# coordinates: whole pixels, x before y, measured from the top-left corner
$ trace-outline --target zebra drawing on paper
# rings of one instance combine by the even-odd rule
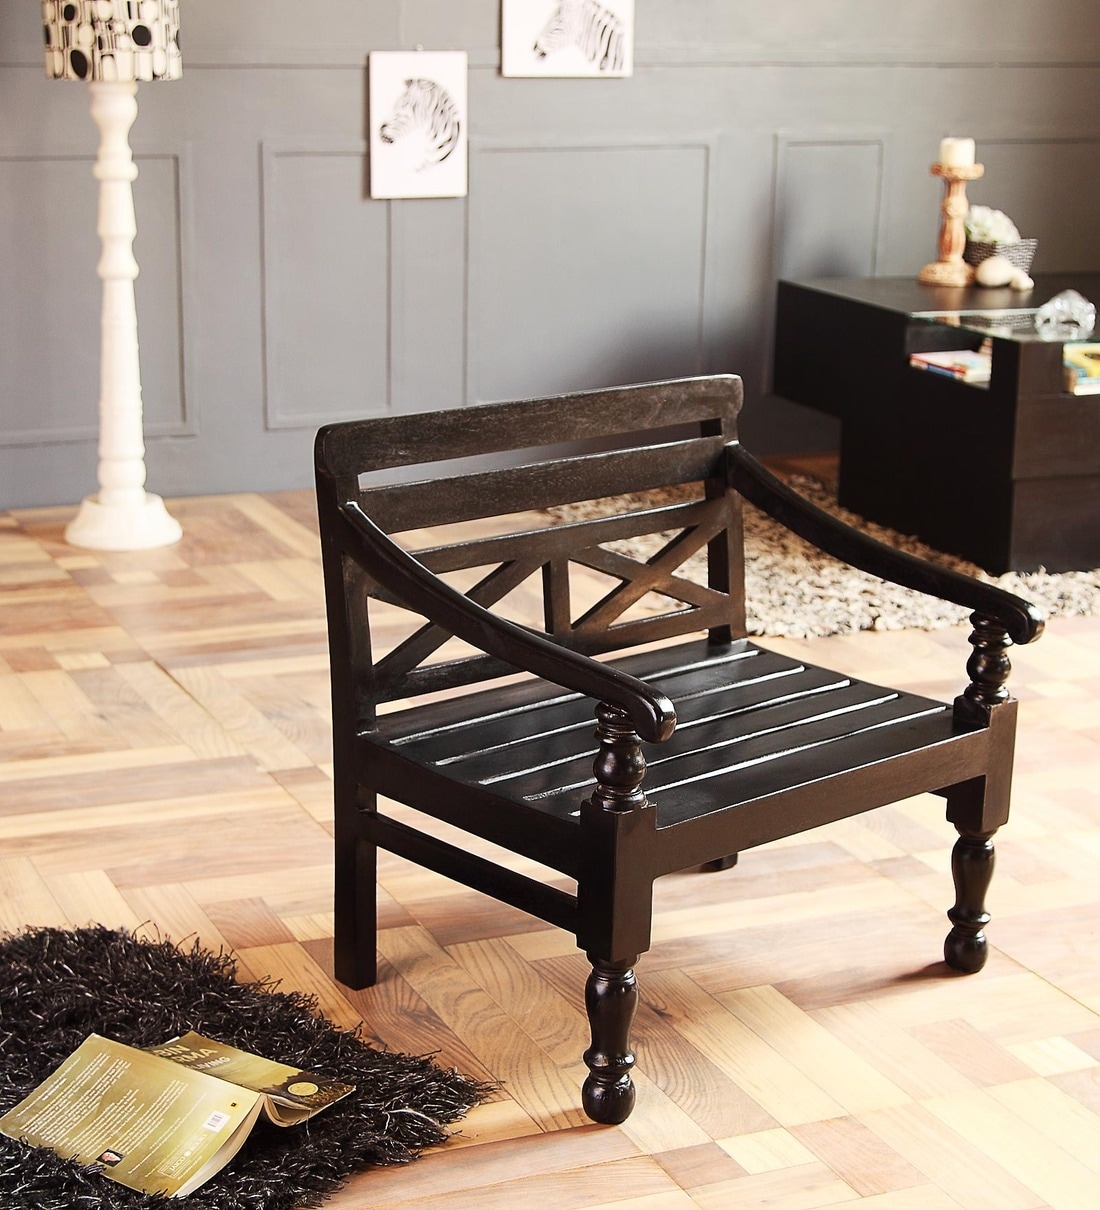
[[[539,60],[567,46],[576,46],[589,62],[597,64],[600,71],[621,71],[624,61],[624,34],[623,23],[615,13],[595,0],[559,0],[548,22],[536,39],[533,48]]]
[[[423,158],[415,171],[422,171],[444,161],[457,146],[461,126],[456,105],[448,92],[440,84],[428,79],[406,79],[404,90],[379,132],[383,142],[390,144],[408,135],[418,135],[423,146]]]

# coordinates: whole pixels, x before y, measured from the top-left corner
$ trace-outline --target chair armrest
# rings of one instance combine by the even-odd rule
[[[536,632],[497,616],[449,586],[395,542],[373,522],[354,500],[339,505],[338,514],[344,525],[340,543],[348,555],[403,604],[477,649],[539,677],[621,709],[630,719],[641,739],[657,743],[670,737],[677,723],[673,702],[641,680],[563,646]]]
[[[902,586],[963,606],[1001,625],[1015,643],[1026,644],[1039,637],[1044,627],[1044,615],[1035,605],[1000,588],[895,549],[859,531],[805,500],[780,480],[735,442],[726,447],[729,482],[747,499],[792,531],[823,551],[859,569]]]

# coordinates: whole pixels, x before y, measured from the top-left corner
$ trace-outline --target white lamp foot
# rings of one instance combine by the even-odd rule
[[[181,526],[166,510],[161,497],[145,492],[143,500],[122,505],[104,505],[94,495],[84,499],[75,518],[65,530],[65,540],[71,545],[84,548],[109,551],[148,549],[174,544],[183,536]]]

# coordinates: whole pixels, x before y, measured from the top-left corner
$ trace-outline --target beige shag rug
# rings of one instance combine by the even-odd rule
[[[937,629],[957,625],[967,618],[968,610],[880,580],[822,553],[747,502],[745,506],[746,604],[749,634],[794,638],[850,633],[861,630]],[[1042,571],[991,576],[967,561],[937,552],[919,541],[867,521],[837,506],[835,487],[804,475],[784,476],[791,487],[808,500],[869,535],[902,550],[1001,587],[1038,605],[1048,617],[1100,614],[1100,570],[1051,574]],[[681,493],[638,494],[551,509],[554,518],[565,521],[617,512],[622,506],[637,508],[699,496],[690,486]],[[656,534],[608,545],[631,558],[645,560],[664,546],[669,536]],[[676,574],[705,584],[705,550],[685,562]]]

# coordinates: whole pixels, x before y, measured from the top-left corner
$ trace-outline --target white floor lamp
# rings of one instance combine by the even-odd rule
[[[94,176],[100,183],[97,229],[102,251],[97,270],[102,283],[101,353],[98,462],[98,493],[85,499],[64,534],[70,545],[101,550],[136,550],[164,546],[181,539],[181,525],[169,515],[160,497],[147,492],[134,281],[139,271],[132,249],[136,233],[132,189],[136,173],[128,134],[137,115],[137,81],[178,79],[183,74],[178,39],[178,0],[43,0],[47,75],[55,79],[86,80],[89,86],[92,117],[101,131]]]

